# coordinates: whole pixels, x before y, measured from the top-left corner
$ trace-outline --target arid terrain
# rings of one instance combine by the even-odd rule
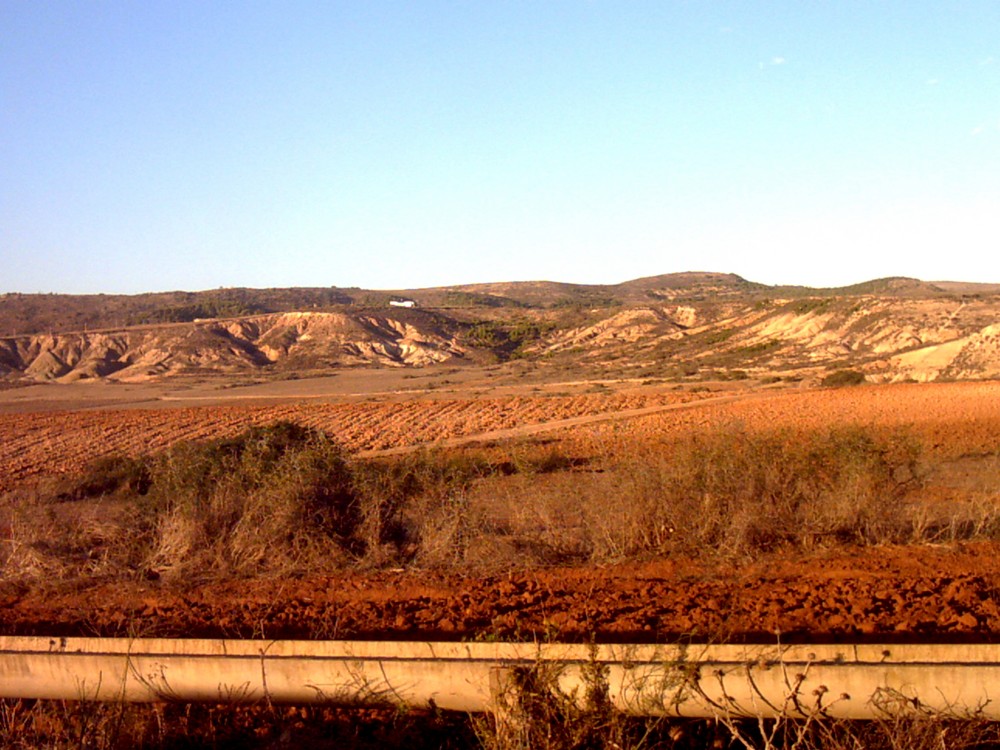
[[[2,617],[5,632],[58,634],[138,632],[177,635],[402,638],[560,637],[575,640],[596,636],[627,641],[685,637],[770,639],[777,636],[822,640],[865,637],[887,639],[997,637],[1000,615],[995,599],[1000,544],[990,538],[950,538],[942,530],[940,538],[914,544],[838,545],[776,551],[761,560],[644,553],[625,561],[608,554],[593,565],[577,554],[561,564],[510,553],[495,561],[496,546],[465,550],[458,562],[386,569],[364,563],[330,574],[265,575],[251,585],[199,576],[194,580],[111,580],[84,555],[58,566],[61,580],[20,578],[9,568]],[[891,385],[830,389],[728,387],[691,393],[654,386],[604,386],[601,393],[485,396],[394,396],[378,401],[336,396],[283,403],[236,401],[227,405],[23,411],[23,404],[3,416],[0,455],[4,488],[12,498],[35,482],[75,476],[95,457],[114,454],[141,455],[184,441],[232,436],[249,426],[289,420],[334,434],[350,454],[375,457],[433,444],[488,450],[547,450],[571,457],[564,470],[535,476],[540,485],[584,473],[615,445],[656,445],[735,425],[749,433],[778,430],[808,433],[839,426],[865,427],[887,435],[901,430],[921,444],[922,483],[908,502],[938,507],[995,501],[1000,465],[995,436],[1000,433],[1000,385],[989,382]],[[475,492],[480,501],[509,502],[503,479],[484,478]],[[80,513],[95,526],[94,550],[101,550],[100,502],[80,502]],[[38,571],[50,570],[43,543],[35,542]],[[7,528],[9,546],[21,543],[18,529]],[[607,497],[606,512],[616,512],[615,497]],[[72,503],[63,501],[57,510],[69,513]],[[87,568],[98,573],[88,583]]]
[[[0,301],[9,328],[25,329],[35,319],[54,330],[0,338],[7,388],[0,390],[1,630],[9,634],[404,639],[511,639],[636,642],[691,640],[875,642],[996,640],[1000,633],[1000,380],[996,290],[895,280],[852,291],[772,290],[720,275],[681,276],[610,288],[487,286],[426,293],[427,306],[374,311],[371,295],[357,308],[346,293],[314,303],[342,308],[302,312],[265,309],[223,320],[161,321],[193,311],[117,309],[114,314],[156,320],[121,329],[60,331],[37,299],[30,317],[21,298]],[[78,300],[70,324],[108,325]],[[327,478],[319,501],[302,489],[313,474]],[[248,464],[250,454],[273,462],[274,475]],[[397,301],[421,297],[419,290],[386,296]]]
[[[765,286],[728,274],[688,273],[652,277],[605,287],[527,282],[387,292],[335,288],[276,290],[221,289],[214,292],[154,294],[133,296],[5,295],[0,299],[0,375],[10,384],[107,380],[132,384],[210,374],[264,380],[329,374],[347,367],[420,367],[438,364],[459,367],[516,361],[528,362],[549,377],[560,371],[573,371],[577,378],[664,378],[676,381],[782,377],[815,380],[847,365],[864,373],[870,382],[988,378],[1000,374],[1000,331],[997,327],[998,287],[984,284],[930,283],[904,278],[883,279],[840,289]]]

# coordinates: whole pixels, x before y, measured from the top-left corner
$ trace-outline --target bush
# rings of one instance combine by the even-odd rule
[[[785,546],[806,546],[825,540],[862,543],[890,541],[906,534],[896,505],[916,475],[917,447],[909,440],[881,441],[860,429],[840,430],[805,437],[788,433],[760,435],[733,429],[706,434],[668,449],[644,449],[625,459],[599,489],[601,497],[584,497],[585,521],[593,558],[631,557],[641,553],[677,551],[700,555],[710,552],[749,557]]]
[[[350,459],[324,434],[295,424],[281,423],[249,430],[233,438],[203,443],[182,443],[152,457],[106,459],[95,463],[84,476],[48,494],[5,498],[0,507],[0,525],[9,536],[2,561],[6,577],[56,578],[68,575],[162,574],[178,579],[331,571],[350,565],[443,567],[466,571],[679,554],[701,557],[753,557],[787,547],[997,538],[1000,528],[992,482],[982,489],[980,502],[927,506],[901,502],[919,479],[916,468],[919,449],[905,434],[884,435],[856,428],[814,433],[750,433],[738,428],[707,431],[680,442],[659,444],[639,440],[595,447],[596,456],[587,460],[567,454],[557,442],[527,441],[462,449],[423,450],[379,459]]]
[[[855,370],[838,370],[822,378],[821,385],[825,387],[832,387],[853,386],[862,384],[867,382],[866,376],[862,372]]]
[[[117,455],[113,455],[98,459],[89,465],[82,477],[63,483],[57,490],[56,500],[71,501],[120,494],[145,494],[151,486],[149,463],[146,459]]]
[[[540,488],[544,476],[561,474],[583,462],[542,441],[519,441],[503,446],[453,450],[420,450],[407,454],[351,464],[353,490],[363,511],[361,536],[372,564],[416,564],[433,567],[487,567],[528,560],[525,547],[537,547],[533,528],[529,539],[510,529],[511,504],[518,506],[515,514],[544,502]],[[528,498],[517,488],[510,502],[505,501],[511,486],[527,489]]]
[[[75,483],[64,483],[54,499],[77,502],[79,516],[96,503],[118,508],[117,515],[127,520],[130,545],[119,544],[121,533],[104,532],[90,541],[120,568],[182,576],[214,574],[235,575],[293,571],[320,559],[329,563],[360,553],[357,532],[362,520],[361,509],[352,492],[349,467],[339,447],[320,432],[284,421],[267,427],[254,427],[235,437],[202,443],[180,442],[159,455],[137,458],[115,456],[95,461]],[[55,506],[37,500],[37,504],[55,519]],[[105,542],[110,536],[117,541],[112,551]],[[72,517],[70,509],[58,516]]]
[[[118,456],[97,460],[76,480],[63,482],[54,492],[11,504],[8,523],[28,533],[16,559],[8,555],[7,571],[30,574],[79,571],[80,560],[100,559],[103,571],[131,571],[180,579],[286,573],[333,569],[356,563],[380,566],[414,563],[437,566],[462,565],[486,547],[481,543],[497,529],[482,505],[471,506],[468,498],[474,484],[485,478],[521,474],[532,477],[568,468],[573,460],[544,444],[516,443],[506,449],[426,450],[373,460],[348,460],[337,444],[318,431],[283,421],[266,427],[254,427],[234,437],[207,442],[182,442],[157,455],[136,458]],[[73,519],[96,517],[85,529]]]
[[[351,486],[362,509],[361,538],[367,549],[382,563],[388,558],[412,558],[421,544],[427,543],[428,529],[442,513],[449,523],[462,520],[463,515],[455,503],[475,480],[495,472],[497,468],[483,456],[458,453],[441,453],[433,451],[418,451],[398,457],[352,464]],[[413,513],[415,504],[420,506],[418,512]]]
[[[269,571],[290,571],[319,556],[341,557],[356,552],[355,533],[361,521],[361,511],[350,490],[350,475],[340,448],[320,432],[289,423],[280,423],[266,427],[255,427],[234,438],[201,444],[181,443],[153,460],[151,487],[140,503],[156,540],[148,566],[175,571],[211,569],[241,575]]]

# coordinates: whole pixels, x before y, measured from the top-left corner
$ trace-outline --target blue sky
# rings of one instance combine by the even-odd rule
[[[1000,282],[1000,10],[998,2],[703,2],[585,1],[407,2],[77,2],[0,0],[0,291],[125,292],[241,286],[355,286],[387,289],[533,278],[596,284],[685,270],[730,271],[759,282],[835,286],[888,275]]]

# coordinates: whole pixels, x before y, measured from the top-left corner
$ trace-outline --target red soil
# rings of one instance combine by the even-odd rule
[[[423,571],[213,584],[182,591],[162,587],[157,583],[97,586],[88,590],[9,592],[0,599],[0,631],[9,634],[273,638],[418,639],[553,639],[574,641],[671,642],[684,638],[696,640],[745,639],[755,641],[988,641],[1000,638],[1000,605],[996,596],[1000,579],[1000,544],[978,544],[955,547],[884,548],[844,550],[808,557],[774,558],[747,568],[728,567],[708,568],[684,561],[665,561],[626,566],[539,570],[484,577],[447,575]]]
[[[154,452],[182,440],[203,440],[234,435],[252,425],[289,420],[320,429],[337,439],[348,451],[375,450],[428,443],[455,437],[579,417],[696,400],[691,395],[654,393],[645,394],[621,393],[550,397],[517,396],[504,398],[361,402],[330,404],[290,404],[271,406],[219,406],[167,409],[92,411],[54,411],[5,414],[0,417],[0,491],[8,490],[30,478],[76,473],[93,459],[115,453],[134,454]]]

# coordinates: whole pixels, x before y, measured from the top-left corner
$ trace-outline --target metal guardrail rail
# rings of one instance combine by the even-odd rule
[[[721,716],[801,716],[864,719],[902,710],[1000,720],[1000,644],[934,645],[599,645],[499,643],[367,642],[343,641],[63,638],[0,636],[0,697],[108,701],[253,702],[428,706],[469,712],[498,710],[512,690],[554,690],[583,701],[596,684],[618,710],[632,715]]]

